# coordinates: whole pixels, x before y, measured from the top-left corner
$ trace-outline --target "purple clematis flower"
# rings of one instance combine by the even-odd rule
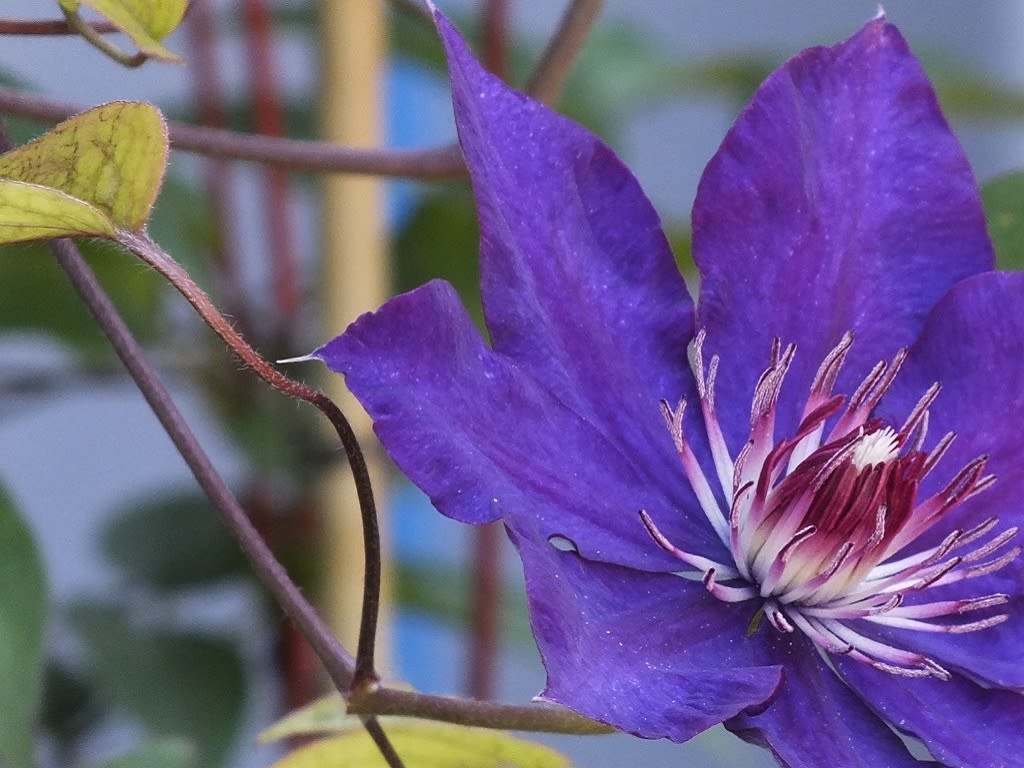
[[[449,285],[438,280],[390,301],[314,353],[348,381],[393,459],[447,516],[473,524],[502,519],[523,560],[534,632],[549,676],[544,697],[639,736],[683,741],[717,723],[772,751],[782,765],[821,768],[919,765],[896,732],[917,738],[939,764],[953,766],[1024,766],[1024,561],[1014,540],[1024,507],[1024,275],[995,272],[976,184],[923,71],[897,30],[880,17],[837,47],[807,49],[772,74],[739,117],[703,175],[693,212],[693,246],[702,281],[696,311],[652,207],[622,162],[593,135],[484,73],[446,19],[438,19],[448,56],[459,136],[473,182],[481,225],[481,288],[490,343],[481,338]]]

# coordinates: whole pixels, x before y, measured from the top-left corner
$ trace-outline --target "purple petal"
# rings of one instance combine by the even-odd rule
[[[959,279],[992,268],[993,256],[974,179],[962,151],[940,111],[932,87],[897,29],[878,18],[841,45],[805,50],[770,76],[738,119],[704,173],[693,210],[693,250],[703,278],[698,314],[700,324],[708,329],[708,350],[722,355],[718,402],[729,403],[733,418],[726,435],[739,447],[747,429],[741,404],[748,404],[755,381],[766,365],[773,336],[796,344],[798,351],[780,405],[779,425],[785,434],[794,429],[800,405],[792,395],[804,395],[817,366],[846,330],[854,330],[857,338],[835,391],[848,394],[871,366],[914,340],[930,307]]]
[[[903,731],[918,737],[943,764],[959,766],[998,766],[1002,768],[1021,768],[1024,764],[1024,696],[1010,691],[986,689],[957,676],[948,681],[929,679],[908,680],[884,673],[850,660],[838,658],[836,664],[844,678],[873,708]]]
[[[534,527],[541,538],[556,535],[569,537],[585,555],[648,569],[677,570],[681,564],[653,543],[638,517],[638,509],[672,509],[671,503],[635,470],[633,460],[507,358],[488,349],[448,283],[436,281],[392,300],[376,312],[362,316],[342,335],[313,353],[335,371],[345,374],[349,387],[374,420],[374,428],[392,459],[426,493],[442,513],[462,521],[480,523],[503,517]],[[687,526],[683,515],[663,515],[673,538],[702,552],[717,550],[709,526]]]
[[[512,535],[524,563],[533,630],[549,676],[544,696],[592,718],[645,738],[667,738],[681,742],[749,707],[760,708],[776,694],[781,681],[781,668],[760,653],[760,645],[743,637],[752,607],[718,602],[700,584],[673,575],[641,573],[628,569],[585,560],[573,553],[561,552],[530,534]]]
[[[481,226],[481,289],[486,320],[495,351],[510,357],[550,388],[556,396],[630,454],[643,458],[637,463],[652,483],[680,468],[657,407],[660,397],[672,402],[694,393],[685,349],[693,334],[693,307],[654,210],[633,176],[608,147],[580,126],[513,90],[482,69],[448,21],[438,14],[437,23],[448,54],[454,107],[460,142],[472,178]],[[684,507],[696,509],[692,496],[687,493]]]
[[[1001,519],[995,532],[1014,526],[1024,526],[1024,465],[1021,460],[1024,438],[1020,425],[1024,422],[1024,273],[989,273],[965,280],[950,291],[934,309],[894,385],[879,409],[886,418],[902,419],[927,387],[939,380],[944,388],[930,411],[928,446],[950,430],[958,436],[920,493],[926,496],[943,487],[961,467],[982,454],[990,456],[987,469],[998,477],[996,484],[956,509],[920,541],[919,548],[935,542],[955,528],[967,529],[993,515]],[[1008,567],[991,575],[943,588],[949,597],[979,596],[1001,592],[1015,596],[1011,603],[998,609],[1011,615],[1007,623],[981,631],[951,636],[904,632],[898,641],[995,684],[1024,688],[1024,666],[1020,650],[1024,647],[1024,607],[1020,589],[1024,581],[1024,560],[1020,556]]]
[[[898,768],[923,765],[910,755],[897,736],[839,680],[809,641],[801,635],[782,637],[769,628],[761,628],[760,635],[777,657],[785,662],[785,681],[781,694],[764,712],[755,715],[743,714],[725,723],[726,727],[747,741],[769,748],[785,768]]]

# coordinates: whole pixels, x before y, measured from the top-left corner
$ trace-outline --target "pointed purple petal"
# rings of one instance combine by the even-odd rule
[[[487,522],[502,516],[537,527],[537,536],[562,535],[574,541],[585,555],[648,569],[677,570],[681,564],[653,543],[638,517],[638,509],[674,509],[661,490],[643,480],[629,457],[508,359],[488,349],[449,284],[436,280],[360,318],[342,335],[313,353],[333,370],[345,374],[348,385],[374,420],[374,428],[391,457],[446,515],[469,523]],[[671,536],[702,551],[716,551],[710,527],[687,526],[682,514],[664,515]]]
[[[741,715],[725,723],[726,727],[747,741],[769,748],[785,768],[905,768],[919,768],[922,764],[911,756],[897,736],[841,682],[823,660],[813,645],[800,634],[783,638],[770,629],[761,628],[762,639],[785,664],[785,680],[781,694],[764,712],[754,715]]]
[[[574,553],[560,551],[531,535],[512,535],[523,560],[533,628],[549,677],[544,696],[597,720],[642,737],[683,741],[747,708],[761,707],[777,693],[782,669],[760,654],[760,644],[746,641],[744,631],[753,607],[722,603],[708,595],[701,584],[672,575],[644,573],[582,559]]]
[[[962,151],[940,111],[932,87],[897,29],[878,18],[841,45],[805,50],[770,76],[738,119],[704,173],[693,211],[694,253],[703,278],[698,314],[700,324],[708,329],[708,351],[722,354],[719,403],[730,403],[734,417],[727,435],[736,447],[746,432],[743,410],[731,404],[749,402],[754,383],[766,365],[773,336],[796,344],[798,350],[780,405],[780,426],[785,434],[795,426],[798,406],[785,393],[804,394],[821,360],[846,330],[854,330],[857,338],[835,391],[848,393],[872,365],[914,340],[929,309],[959,279],[992,268],[993,256],[974,179]]]
[[[1024,696],[1010,691],[983,688],[957,676],[948,681],[909,679],[896,677],[847,659],[837,659],[836,664],[844,678],[872,707],[901,730],[918,737],[943,764],[961,766],[998,766],[1002,768],[1024,768]]]
[[[660,476],[681,471],[657,408],[660,397],[675,402],[694,393],[685,349],[693,334],[693,306],[655,212],[634,177],[608,147],[583,128],[510,88],[482,69],[448,21],[439,15],[437,21],[448,55],[456,122],[462,149],[472,178],[481,226],[481,287],[486,321],[495,351],[513,359],[625,452],[644,454],[643,470],[652,483]],[[685,506],[697,508],[689,494]]]
[[[990,273],[970,278],[957,285],[936,305],[891,391],[879,408],[884,417],[902,419],[928,386],[940,380],[943,390],[930,410],[928,447],[950,430],[958,436],[921,491],[922,499],[942,488],[959,469],[981,454],[990,456],[986,469],[998,476],[995,485],[963,504],[920,540],[920,547],[936,542],[955,528],[967,529],[994,515],[1001,520],[995,532],[1014,526],[1024,526],[1024,464],[1021,460],[1024,438],[1020,425],[1024,422],[1024,273]],[[1024,687],[1024,664],[1020,663],[1024,640],[1024,558],[1018,557],[1012,564],[996,573],[943,588],[949,598],[1001,593],[1013,595],[1013,601],[996,612],[1010,614],[1010,620],[992,629],[950,636],[901,631],[899,642],[995,684]],[[1024,544],[1020,535],[1007,547]]]

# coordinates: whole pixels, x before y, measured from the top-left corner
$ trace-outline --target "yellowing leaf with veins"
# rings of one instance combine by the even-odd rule
[[[500,731],[459,726],[445,723],[388,719],[382,723],[389,740],[405,765],[417,768],[569,768],[570,764],[566,757],[547,747],[520,739]],[[274,764],[272,768],[386,768],[387,764],[364,728],[302,746]]]
[[[93,109],[71,118],[29,143],[0,156],[0,178],[53,188],[90,205],[102,212],[117,228],[135,231],[144,225],[159,190],[167,160],[168,146],[166,127],[161,113],[151,105],[132,102],[114,102]]]
[[[69,12],[76,12],[83,5],[101,14],[131,38],[140,51],[150,56],[169,61],[180,62],[181,58],[165,48],[159,42],[179,25],[187,8],[187,0],[59,0],[60,5]]]
[[[77,235],[112,236],[116,233],[113,223],[97,208],[55,189],[23,182],[0,179],[0,245],[35,240]]]

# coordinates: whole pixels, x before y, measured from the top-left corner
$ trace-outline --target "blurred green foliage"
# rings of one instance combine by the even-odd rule
[[[33,765],[35,746],[34,727],[42,693],[44,649],[43,645],[48,605],[47,586],[42,564],[29,531],[8,493],[0,485],[0,682],[0,765],[4,768],[28,768]]]

